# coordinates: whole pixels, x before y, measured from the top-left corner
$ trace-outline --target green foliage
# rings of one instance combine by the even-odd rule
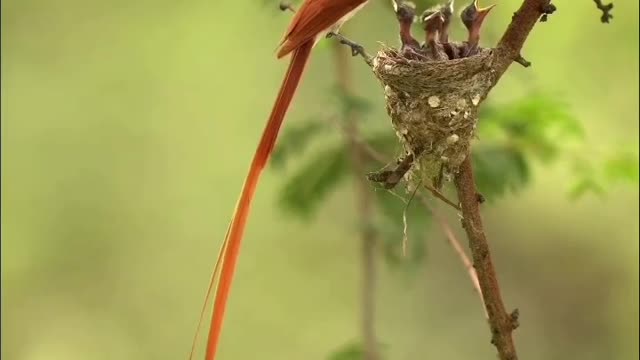
[[[590,193],[599,196],[604,196],[609,188],[619,183],[633,184],[637,185],[639,181],[639,162],[638,155],[626,150],[622,150],[610,154],[599,162],[580,160],[574,161],[574,172],[577,178],[569,188],[569,197],[573,200],[578,199]]]
[[[558,159],[561,155],[565,155],[571,145],[582,140],[584,136],[583,128],[577,119],[570,114],[567,105],[557,99],[538,93],[534,93],[516,101],[504,104],[486,103],[480,112],[479,125],[479,135],[482,142],[473,148],[473,158],[478,188],[491,201],[510,192],[521,190],[531,178],[530,161],[535,158],[546,164]]]
[[[579,121],[569,113],[567,105],[557,99],[539,93],[535,93],[512,103],[496,105],[488,102],[481,111],[479,123],[479,131],[482,143],[474,148],[473,156],[479,190],[491,199],[496,195],[504,195],[508,189],[514,191],[522,188],[530,178],[529,163],[534,158],[546,164],[561,158],[573,165],[575,180],[569,190],[569,197],[574,200],[588,193],[604,195],[611,186],[620,183],[638,184],[638,155],[628,151],[619,151],[600,161],[592,159],[575,161],[572,157],[572,146],[584,140],[584,131]]]
[[[604,167],[604,172],[607,178],[612,181],[624,181],[635,184],[639,182],[639,163],[638,155],[627,151],[614,154],[612,156],[605,160]]]
[[[352,342],[341,347],[334,351],[328,358],[328,360],[360,360],[364,359],[364,351],[361,344],[357,342]]]
[[[491,145],[479,146],[473,150],[472,156],[475,172],[477,186],[480,192],[490,201],[497,197],[505,194],[507,190],[514,191],[520,190],[530,179],[530,174],[529,165],[523,152],[519,149],[511,146]]]
[[[486,103],[481,112],[479,122],[479,136],[482,141],[473,147],[472,156],[478,189],[490,201],[523,189],[531,179],[531,161],[536,160],[548,164],[563,157],[570,159],[570,148],[584,139],[584,131],[577,119],[570,114],[568,106],[556,98],[535,93],[521,99],[504,104]],[[432,220],[429,212],[424,209],[418,198],[413,198],[407,207],[411,194],[400,194],[379,188],[374,195],[377,212],[374,225],[381,240],[381,252],[387,264],[395,268],[411,269],[420,264],[426,256],[425,237]],[[308,157],[286,182],[281,192],[280,203],[289,212],[307,220],[314,215],[326,197],[351,175],[347,144],[336,144]],[[575,199],[587,193],[604,194],[609,185],[618,182],[638,183],[638,157],[625,151],[610,156],[597,166],[587,160],[574,166],[576,179],[568,195]],[[282,168],[289,159],[304,152],[309,145],[321,135],[340,127],[333,127],[327,119],[313,118],[302,124],[290,125],[281,137],[272,160],[273,167]],[[390,163],[402,149],[394,133],[386,130],[360,139],[375,153],[366,164],[368,168],[379,168],[385,163]],[[337,111],[336,118],[339,122],[370,111],[372,105],[365,99],[345,93],[336,88],[330,91]],[[362,355],[354,344],[336,353],[332,359],[355,359]],[[403,255],[403,240],[406,235],[407,255]]]
[[[423,259],[426,251],[424,239],[430,223],[429,213],[422,207],[416,197],[407,208],[407,202],[411,194],[400,195],[379,188],[374,197],[378,210],[379,220],[375,225],[382,242],[381,251],[388,264],[395,266],[417,266]],[[314,155],[309,156],[287,181],[280,192],[280,203],[285,210],[308,221],[315,214],[324,199],[339,186],[342,181],[352,174],[348,161],[348,149],[346,144],[338,144]],[[279,141],[275,157],[276,165],[281,168],[285,161],[301,153],[305,148],[307,140],[311,140],[330,127],[312,121],[288,129]],[[400,148],[393,132],[381,132],[366,137],[363,141],[381,155],[392,154]],[[404,233],[403,216],[406,210],[408,248],[406,257],[402,253],[402,244]],[[370,158],[367,162],[367,167],[379,168],[382,164]],[[389,162],[393,157],[389,156]]]
[[[361,343],[357,341],[353,341],[342,346],[337,349],[328,356],[327,360],[363,360],[365,353],[363,347]],[[378,352],[385,352],[387,345],[378,343]]]
[[[571,187],[568,193],[570,199],[575,200],[583,196],[588,193],[592,193],[600,196],[604,195],[606,191],[602,184],[597,180],[593,177],[589,176],[585,176],[577,179]]]
[[[509,144],[518,149],[545,162],[555,160],[565,147],[584,138],[584,131],[579,121],[571,115],[566,104],[553,97],[535,93],[524,98],[510,103],[497,105],[492,103],[487,103],[480,113],[479,126],[479,133],[484,142],[498,141]]]
[[[340,110],[341,119],[348,119],[350,114],[365,114],[371,110],[372,106],[371,102],[365,98],[357,96],[352,93],[343,91],[341,87],[337,85],[330,89],[329,93],[332,94],[333,100]]]
[[[350,171],[346,156],[347,150],[345,145],[337,145],[312,156],[310,160],[303,165],[287,181],[281,191],[280,200],[281,205],[292,213],[303,218],[309,218],[315,211],[328,194],[337,187]]]
[[[278,143],[273,152],[270,164],[275,168],[280,168],[284,167],[293,154],[297,155],[305,151],[307,148],[317,136],[327,132],[330,128],[326,120],[317,118],[311,118],[305,122],[289,124],[286,129],[280,137]]]

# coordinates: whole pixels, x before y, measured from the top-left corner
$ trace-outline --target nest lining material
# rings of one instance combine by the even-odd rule
[[[392,124],[405,150],[416,158],[415,166],[429,179],[442,170],[447,174],[455,173],[468,153],[470,144],[475,132],[479,105],[484,99],[494,83],[494,71],[492,70],[493,52],[484,48],[475,55],[466,58],[442,61],[422,61],[406,59],[394,49],[385,48],[379,51],[373,61],[373,73],[383,83],[387,111],[392,120]]]

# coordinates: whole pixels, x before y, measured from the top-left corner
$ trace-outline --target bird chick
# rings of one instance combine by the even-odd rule
[[[462,21],[468,31],[468,39],[465,47],[463,50],[462,57],[474,55],[478,49],[480,37],[480,30],[485,19],[488,14],[495,5],[491,5],[484,8],[478,8],[478,0],[473,0],[471,4],[464,8],[460,15]]]
[[[439,34],[442,28],[444,21],[444,17],[440,11],[427,10],[422,14],[421,19],[425,33],[425,42],[423,46],[428,59],[434,61],[448,60],[449,58],[445,52],[442,45],[439,40]]]
[[[415,20],[415,6],[413,3],[399,0],[400,2],[394,0],[393,2],[395,14],[399,24],[400,29],[399,34],[401,43],[401,47],[400,51],[403,56],[410,59],[423,58],[425,57],[420,54],[421,47],[419,41],[414,38],[411,31],[411,28]]]
[[[454,0],[449,0],[448,2],[441,6],[439,10],[442,14],[444,18],[444,22],[441,30],[439,33],[439,40],[442,44],[445,51],[449,59],[454,59],[459,57],[460,53],[456,44],[449,43],[449,29],[451,21],[454,11]]]
[[[439,9],[444,19],[443,25],[441,30],[439,34],[439,38],[440,42],[444,44],[449,42],[449,28],[454,11],[454,0],[450,0]]]

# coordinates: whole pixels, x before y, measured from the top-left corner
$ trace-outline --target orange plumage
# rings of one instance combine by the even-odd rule
[[[216,280],[219,274],[219,280],[215,289],[215,298],[207,344],[205,360],[214,360],[218,347],[226,306],[242,240],[253,197],[261,174],[271,154],[284,118],[295,93],[309,58],[312,49],[316,43],[330,31],[337,31],[340,25],[365,4],[367,0],[305,0],[294,17],[280,45],[277,57],[281,58],[292,53],[290,63],[268,121],[264,130],[244,184],[217,260],[200,318],[200,323]],[[193,355],[193,347],[190,359]]]

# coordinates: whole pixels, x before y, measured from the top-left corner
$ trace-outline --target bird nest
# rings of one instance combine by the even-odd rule
[[[420,171],[420,178],[434,179],[434,176],[446,176],[455,173],[469,151],[470,143],[475,134],[479,106],[495,82],[491,65],[493,59],[491,50],[481,49],[477,54],[465,58],[441,61],[408,60],[395,49],[382,48],[373,59],[373,71],[384,87],[386,107],[396,133],[408,155],[414,159],[412,172]]]

